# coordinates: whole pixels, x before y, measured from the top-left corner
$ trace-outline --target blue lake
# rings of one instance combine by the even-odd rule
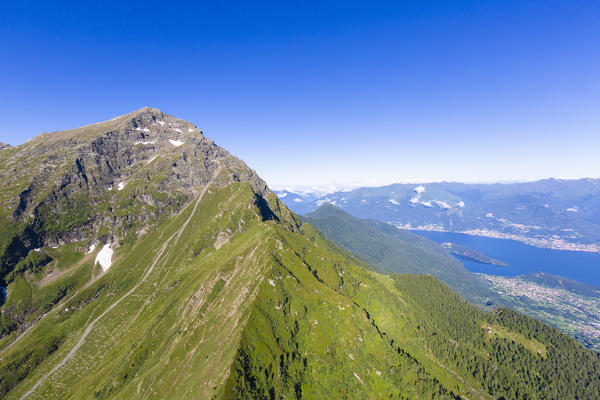
[[[479,263],[462,258],[459,258],[466,268],[472,272],[509,276],[515,276],[540,271],[551,274],[563,276],[600,287],[600,254],[596,253],[568,251],[555,250],[533,247],[517,241],[476,236],[457,233],[420,231],[410,231],[439,243],[448,242],[457,243],[482,252],[488,256],[508,263],[510,267],[503,267]]]

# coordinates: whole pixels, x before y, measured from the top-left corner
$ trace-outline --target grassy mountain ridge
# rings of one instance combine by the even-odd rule
[[[314,226],[328,238],[372,265],[380,272],[386,273],[417,274],[431,274],[447,284],[464,297],[475,304],[488,304],[499,300],[491,290],[476,277],[466,270],[464,266],[437,244],[427,239],[399,229],[393,226],[377,221],[357,219],[344,211],[332,205],[324,204],[316,211],[305,215],[303,218]]]
[[[78,225],[52,238],[46,231],[38,235],[44,247],[27,251],[12,267],[7,301],[2,307],[2,316],[21,323],[0,337],[0,397],[8,399],[80,399],[157,398],[256,399],[388,398],[491,399],[594,398],[600,389],[600,361],[598,356],[554,329],[516,313],[487,314],[466,302],[431,276],[384,275],[324,237],[308,223],[303,223],[241,162],[201,138],[174,134],[177,125],[168,131],[153,132],[161,147],[143,150],[138,161],[122,167],[126,173],[88,179],[89,190],[110,199],[109,207],[89,213],[95,229],[84,230]],[[178,206],[159,215],[136,203],[140,197],[150,204],[161,196],[183,196]],[[112,266],[105,272],[93,260],[108,239],[113,239]],[[126,124],[116,140],[128,152],[134,144],[124,139],[138,132],[129,117],[108,124]],[[159,189],[135,183],[166,171],[166,184]],[[162,116],[145,109],[148,126],[158,129]],[[51,212],[70,214],[68,203],[57,202]],[[108,176],[116,183],[127,182],[122,190],[109,190]],[[66,144],[74,135],[59,135],[53,144]],[[116,201],[126,194],[134,201],[126,208]],[[113,225],[103,226],[100,221],[113,212]],[[35,219],[37,206],[29,205],[23,209]],[[29,257],[27,267],[17,271],[14,266]],[[105,138],[95,125],[94,140]],[[177,138],[186,140],[181,146],[168,142]],[[140,224],[126,224],[137,217]],[[108,158],[120,157],[118,150]],[[33,243],[21,243],[27,250]],[[99,244],[89,252],[90,243]]]

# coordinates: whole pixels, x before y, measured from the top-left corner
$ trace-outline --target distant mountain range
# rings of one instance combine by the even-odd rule
[[[547,179],[534,182],[506,184],[474,184],[452,183],[396,184],[379,187],[368,187],[322,195],[284,191],[275,192],[295,213],[304,214],[315,210],[322,204],[329,203],[337,206],[357,217],[379,220],[406,229],[447,231],[518,240],[534,246],[557,249],[600,252],[600,179],[581,179],[577,180]]]

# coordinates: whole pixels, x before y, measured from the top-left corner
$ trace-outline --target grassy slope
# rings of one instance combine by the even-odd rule
[[[498,298],[487,286],[474,276],[458,261],[437,244],[426,239],[408,232],[402,231],[390,225],[374,221],[360,220],[340,209],[331,205],[324,205],[316,211],[308,214],[304,218],[323,233],[328,238],[372,265],[380,272],[393,273],[431,274],[449,285],[456,291],[474,304],[484,304],[490,301],[497,302]]]
[[[257,297],[224,398],[243,398],[249,391],[254,398],[292,397],[300,391],[305,398],[435,398],[452,397],[452,392],[467,398],[567,398],[576,391],[579,398],[593,398],[600,387],[600,363],[597,355],[585,349],[573,339],[539,322],[507,310],[490,315],[470,305],[432,276],[380,275],[325,240],[310,226],[304,224],[301,235],[281,232],[283,252],[278,252],[279,266],[273,273],[273,285]]]
[[[273,303],[272,283],[289,289],[286,306],[295,317],[294,322],[287,320],[279,333],[290,333],[289,324],[298,331],[283,345],[285,362],[275,357],[285,369],[280,376],[294,376],[294,365],[302,370],[297,379],[280,382],[281,390],[287,393],[303,391],[305,397],[321,397],[326,393],[355,393],[360,388],[367,398],[369,393],[404,393],[413,397],[420,393],[441,393],[445,391],[436,380],[423,373],[415,361],[394,351],[365,316],[365,311],[321,282],[318,270],[311,271],[289,246],[300,237],[274,222],[258,222],[260,211],[254,208],[254,194],[244,185],[233,185],[208,194],[190,227],[147,281],[135,293],[102,319],[72,359],[49,378],[34,394],[40,398],[61,398],[69,395],[77,398],[146,397],[155,398],[208,397],[236,390],[234,374],[224,387],[234,357],[262,343],[256,336],[264,333],[264,323],[272,324],[278,319],[266,311],[261,323],[259,310],[265,307],[284,315],[282,303]],[[108,273],[46,317],[15,345],[5,349],[1,355],[2,390],[15,383],[18,370],[25,379],[7,398],[18,398],[20,394],[68,353],[86,324],[129,289],[140,277],[162,241],[182,222],[185,212],[179,219],[154,232],[133,248],[123,248],[116,254],[117,260]],[[305,366],[308,351],[324,354],[325,338],[332,338],[330,363],[324,364],[327,370],[315,372],[309,369],[321,364],[310,357]],[[251,363],[270,358],[269,350],[278,346],[261,347]],[[212,246],[216,238],[223,234],[230,236],[232,240],[217,251]],[[341,278],[325,267],[326,278]],[[29,361],[39,357],[42,364],[36,369]],[[360,349],[358,337],[368,344],[367,349]],[[311,242],[303,242],[304,251],[310,251]],[[322,376],[327,376],[332,385],[323,385]],[[369,273],[356,267],[352,267],[367,278]],[[398,389],[398,381],[405,383],[405,389]],[[364,361],[368,359],[372,365],[366,370]],[[338,262],[348,262],[347,258],[338,256]],[[414,372],[406,376],[400,373],[409,370]],[[323,313],[338,317],[330,320]],[[346,368],[331,368],[338,363]],[[314,260],[323,266],[325,260]],[[325,311],[323,301],[329,303]]]
[[[256,196],[245,183],[210,188],[181,238],[170,246],[146,281],[135,292],[99,321],[72,359],[42,384],[31,398],[276,398],[280,396],[310,398],[453,398],[452,391],[468,398],[496,398],[507,392],[500,379],[512,379],[516,387],[527,381],[514,370],[510,355],[525,360],[527,368],[537,376],[552,369],[550,361],[567,370],[561,357],[587,359],[591,356],[576,343],[562,352],[554,351],[553,330],[541,337],[532,338],[518,326],[484,313],[467,304],[434,278],[379,274],[328,241],[307,224],[298,230],[286,209],[277,209],[276,198],[267,199],[274,214],[257,205]],[[19,398],[34,382],[59,362],[69,351],[86,325],[137,283],[167,237],[177,230],[192,210],[189,206],[177,217],[167,221],[136,244],[118,248],[110,271],[59,305],[16,343],[0,351],[0,392],[4,398]],[[487,384],[480,373],[491,374],[494,346],[510,346],[503,337],[522,337],[525,345],[545,346],[547,358],[517,344],[496,373],[500,383]],[[581,371],[583,383],[597,370],[598,360],[591,359]],[[482,369],[470,369],[471,364],[456,360],[453,354],[475,357]],[[486,336],[486,324],[492,324],[501,335]],[[460,351],[448,352],[447,343],[459,342]],[[552,377],[558,386],[569,377]],[[527,382],[526,389],[541,397]],[[599,382],[586,383],[591,391]]]
[[[147,388],[171,387],[160,382],[171,382],[175,378],[166,373],[164,362],[172,359],[179,368],[190,348],[185,345],[190,342],[199,343],[199,334],[206,338],[206,345],[201,347],[206,354],[197,350],[193,362],[209,360],[219,366],[228,353],[217,351],[220,345],[231,340],[237,325],[234,317],[221,324],[222,308],[232,304],[218,304],[217,324],[211,314],[208,304],[202,309],[213,285],[235,273],[236,283],[230,282],[222,294],[235,301],[231,292],[241,291],[243,285],[257,285],[256,280],[246,275],[251,272],[247,265],[255,259],[247,256],[269,232],[258,228],[256,211],[246,207],[253,202],[252,192],[238,184],[207,194],[192,222],[175,247],[170,248],[149,278],[139,289],[104,318],[84,343],[71,361],[38,390],[46,398],[61,397],[66,394],[58,390],[62,383],[71,390],[95,391],[100,397],[124,390],[131,373],[143,362],[145,366],[140,394]],[[148,235],[142,242],[132,248],[122,247],[115,255],[116,260],[108,273],[43,320],[15,346],[7,349],[0,355],[3,373],[0,389],[17,375],[7,365],[26,367],[31,351],[42,347],[38,353],[46,354],[45,339],[51,337],[64,345],[50,357],[50,361],[34,371],[31,377],[38,377],[65,354],[85,325],[138,281],[145,267],[149,265],[161,244],[178,226],[189,211],[185,211],[181,216]],[[216,236],[228,229],[233,233],[242,228],[244,232],[234,236],[234,243],[218,252],[211,246]],[[217,383],[226,368],[206,368],[204,376],[205,388],[195,382],[194,389],[209,393],[212,379]],[[234,312],[238,319],[242,317],[246,302],[241,302],[240,310]],[[222,209],[230,210],[221,218],[216,217]],[[87,377],[85,383],[81,381],[81,376]],[[183,388],[188,380],[182,380]],[[120,382],[115,388],[113,382]]]

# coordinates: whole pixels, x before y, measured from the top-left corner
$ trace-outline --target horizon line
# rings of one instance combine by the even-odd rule
[[[268,185],[273,191],[286,191],[294,193],[296,191],[304,193],[318,192],[329,193],[349,191],[362,188],[374,188],[390,186],[400,184],[421,184],[444,183],[471,184],[493,185],[496,184],[506,185],[522,183],[532,183],[549,180],[566,181],[593,180],[600,180],[600,176],[596,177],[589,176],[575,177],[564,177],[560,176],[554,177],[551,176],[546,178],[493,180],[465,180],[465,181],[441,179],[435,180],[423,180],[413,179],[400,181],[396,181],[389,183],[357,183],[341,184],[337,183],[323,184],[300,184],[296,185],[284,184]]]

